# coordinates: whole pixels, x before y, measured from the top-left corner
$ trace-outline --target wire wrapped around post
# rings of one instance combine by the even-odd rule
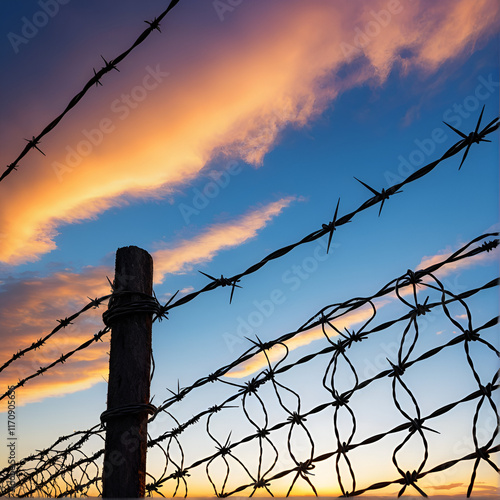
[[[106,434],[103,473],[103,498],[132,498],[143,497],[145,493],[147,438],[147,424],[148,414],[154,413],[156,409],[149,401],[151,370],[152,336],[152,316],[162,311],[157,299],[152,296],[153,264],[152,258],[146,251],[133,246],[118,249],[116,254],[115,275],[113,286],[113,295],[110,300],[108,309],[103,315],[103,320],[112,330],[111,335],[107,410],[101,416],[101,422],[106,424]]]

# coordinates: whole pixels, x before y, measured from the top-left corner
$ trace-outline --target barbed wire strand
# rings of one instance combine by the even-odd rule
[[[112,295],[110,294],[98,298],[92,299],[89,298],[90,302],[88,303],[77,312],[71,315],[57,321],[59,324],[49,333],[45,336],[35,341],[29,346],[23,349],[18,350],[16,353],[0,367],[0,372],[7,368],[12,362],[20,358],[30,351],[39,349],[55,334],[60,330],[65,328],[69,325],[82,314],[89,310],[99,307],[102,302],[109,299]]]
[[[158,16],[151,21],[145,21],[149,26],[144,30],[130,47],[115,58],[107,61],[101,56],[105,64],[98,72],[94,70],[94,74],[83,87],[83,89],[72,98],[62,113],[61,113],[46,126],[37,136],[33,136],[31,140],[27,140],[27,144],[16,159],[12,162],[0,176],[0,182],[6,178],[11,172],[18,169],[20,160],[24,158],[31,150],[35,149],[44,154],[38,147],[42,138],[50,132],[59,124],[66,114],[78,104],[89,90],[94,86],[102,85],[100,81],[104,75],[113,70],[118,71],[117,66],[122,61],[138,46],[144,42],[154,30],[161,32],[160,27],[160,23],[167,14],[178,4],[180,0],[172,0],[164,11]]]
[[[488,141],[484,137],[492,133],[500,127],[500,117],[493,119],[478,133],[479,128],[484,109],[484,105],[476,126],[476,131],[467,135],[460,133],[467,139],[461,139],[447,150],[439,159],[433,161],[414,172],[401,182],[395,184],[387,189],[383,189],[379,192],[371,188],[366,184],[362,182],[364,186],[368,187],[375,195],[368,199],[352,212],[337,218],[339,203],[338,201],[333,220],[327,224],[322,224],[322,228],[311,233],[296,242],[274,251],[266,256],[259,262],[252,265],[244,271],[226,279],[223,275],[218,279],[204,273],[201,273],[213,280],[203,288],[183,296],[169,306],[166,311],[179,306],[188,303],[199,295],[216,289],[220,287],[231,286],[230,303],[232,300],[235,287],[242,288],[238,284],[242,278],[256,272],[271,261],[280,258],[299,246],[312,242],[329,234],[328,248],[329,247],[333,233],[338,227],[350,222],[355,215],[379,203],[381,204],[380,210],[387,199],[394,194],[398,193],[403,186],[412,183],[428,174],[443,161],[454,156],[464,149],[468,152],[471,144]],[[465,154],[461,166],[465,159]]]
[[[256,378],[247,385],[245,386],[240,386],[240,390],[238,394],[239,395],[251,394],[255,393],[261,382],[260,381],[256,382]],[[461,258],[465,258],[464,250],[468,248],[473,242],[469,242],[468,244],[463,247],[439,264],[444,265],[443,263],[449,263],[457,260]],[[300,411],[289,411],[289,420],[287,420],[288,424],[295,422],[297,426],[300,422],[301,424]],[[469,256],[476,255],[481,251],[487,251],[491,250],[491,242],[487,242],[490,244],[484,244],[479,247],[472,250],[468,252]],[[305,475],[307,472],[307,467],[311,466],[312,462],[310,457],[308,461],[309,465],[307,466],[303,465],[300,473],[297,474],[297,470],[295,470],[296,473],[295,480],[300,477],[307,480],[308,479]],[[254,489],[258,487],[265,487],[266,481],[264,477],[267,473],[257,478],[254,485]],[[471,290],[469,292],[462,294],[456,296],[448,292],[452,297],[449,301],[456,300],[463,300],[463,297],[467,296],[471,296]],[[178,394],[170,401],[180,401],[185,396],[184,391],[178,388]],[[407,285],[407,280],[405,279],[405,275],[397,279],[398,281],[396,285],[398,287],[402,287]],[[219,448],[228,452],[235,445],[231,445],[231,448],[228,449],[229,444],[223,445],[219,441]],[[448,344],[453,345],[461,341],[465,338],[465,333],[460,338],[452,339],[454,340]],[[178,470],[176,478],[178,480],[184,480],[185,473]],[[176,432],[173,432],[171,436],[177,436],[184,430],[183,427],[179,425]],[[273,376],[269,379],[273,379],[274,376],[281,371],[285,371],[285,367],[273,370]],[[369,383],[361,383],[357,385],[357,390],[367,386]],[[418,272],[419,273],[418,278],[420,279],[425,275],[426,269]],[[345,339],[341,342],[346,342],[346,347],[348,344],[352,345],[352,339]],[[386,286],[381,290],[385,290],[387,294],[391,291],[391,287]],[[387,376],[391,374],[394,370],[386,370],[383,376]],[[408,271],[407,275],[411,278],[411,277],[415,278],[415,274]],[[227,407],[227,400],[223,405],[219,405],[218,410],[219,412],[221,407]],[[436,354],[439,350],[434,349],[428,356]],[[157,440],[150,441],[153,445],[157,445],[159,442],[158,438]],[[326,408],[333,405],[330,402],[329,404],[320,406],[322,408]],[[188,424],[195,422],[199,420],[198,416],[197,418],[192,419]],[[438,265],[433,265],[435,266],[430,266],[434,269],[438,269],[442,266]],[[492,281],[486,285],[482,289],[492,286]],[[405,366],[405,370],[412,364],[408,361]],[[497,322],[492,320],[489,323],[490,327]],[[485,394],[480,389],[479,393],[481,394],[484,400]],[[344,446],[342,453],[347,453],[345,452],[349,450]],[[257,432],[257,437],[258,435],[260,440],[264,434],[262,433],[259,435]],[[414,280],[413,286],[416,286],[418,280]],[[448,405],[448,412],[454,405]],[[216,411],[213,409],[209,412],[204,413],[212,415],[211,411]],[[352,305],[351,301],[347,301],[347,305]],[[342,401],[342,396],[338,401],[334,402],[338,404],[339,401]],[[414,311],[409,313],[411,319]],[[480,329],[476,329],[475,331],[476,335]],[[476,239],[472,241],[478,241],[482,237]],[[433,305],[431,304],[426,305],[430,308]],[[268,347],[268,345],[261,345],[261,347]],[[490,389],[493,390],[492,385],[490,385]],[[269,472],[272,468],[272,467],[267,469]],[[418,360],[425,359],[425,356]],[[299,365],[298,361],[294,366]],[[363,334],[367,335],[368,331]],[[266,432],[270,431],[266,428]],[[296,463],[300,462],[296,459]],[[48,482],[43,484],[49,484]],[[391,283],[395,282],[393,280]],[[410,423],[409,425],[414,425]],[[292,432],[292,429],[289,431]],[[408,317],[408,313],[406,316]],[[187,489],[187,483],[186,486]]]

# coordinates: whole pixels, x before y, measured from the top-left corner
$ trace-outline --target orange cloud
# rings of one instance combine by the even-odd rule
[[[26,347],[49,332],[57,325],[56,319],[62,319],[80,309],[92,298],[105,295],[110,292],[106,276],[113,277],[113,270],[105,266],[88,266],[79,273],[63,270],[44,277],[28,276],[18,279],[10,278],[3,282],[0,294],[0,323],[3,327],[0,349],[1,364],[21,348]],[[249,212],[238,219],[211,226],[191,240],[184,240],[167,249],[160,249],[153,253],[157,282],[161,282],[165,274],[187,271],[195,264],[210,261],[219,251],[240,245],[256,235],[258,230],[262,228],[293,201],[294,197],[288,197]],[[19,404],[40,400],[50,396],[59,396],[88,388],[107,377],[109,341],[105,336],[102,343],[98,342],[72,356],[64,365],[60,365],[29,381],[20,391]],[[31,351],[0,373],[0,388],[12,385],[82,344],[103,327],[101,316],[105,306],[98,309],[88,311],[75,320],[73,324],[58,332],[39,350]],[[190,291],[189,287],[183,291]]]
[[[110,269],[103,266],[86,268],[80,273],[62,270],[41,278],[30,275],[17,279],[11,278],[4,281],[1,294],[0,323],[3,327],[0,349],[0,357],[2,364],[18,350],[26,347],[51,331],[57,324],[56,320],[61,319],[76,312],[89,302],[88,297],[94,298],[109,293],[109,286],[105,275],[111,276]],[[107,373],[107,360],[106,353],[109,349],[108,341],[105,336],[103,343],[98,342],[85,350],[77,353],[64,364],[56,367],[26,383],[26,387],[17,389],[19,405],[34,401],[39,401],[48,396],[59,396],[87,388],[102,380],[102,375]],[[27,377],[43,366],[50,364],[62,355],[72,350],[87,340],[103,326],[100,317],[105,307],[88,311],[74,321],[73,324],[60,331],[39,350],[29,352],[0,373],[0,384],[2,395],[8,386],[16,384],[18,380]]]
[[[166,273],[180,273],[192,270],[193,266],[211,260],[219,251],[237,246],[256,236],[258,230],[265,226],[273,217],[280,214],[295,198],[287,197],[256,210],[251,211],[241,218],[232,222],[217,224],[211,226],[191,240],[187,240],[177,243],[171,248],[159,249],[153,253],[155,278],[155,283],[161,283]]]
[[[77,108],[44,144],[46,156],[32,154],[21,170],[9,177],[9,189],[3,189],[0,201],[0,261],[15,264],[33,260],[56,247],[55,239],[60,225],[92,218],[109,208],[138,198],[163,196],[196,177],[205,165],[221,153],[240,158],[255,165],[261,165],[265,155],[275,144],[281,130],[288,126],[302,127],[323,111],[340,92],[369,81],[382,84],[394,67],[432,71],[448,60],[455,58],[491,32],[497,24],[500,5],[494,0],[453,0],[409,2],[394,0],[376,0],[353,2],[328,2],[312,0],[308,2],[289,1],[285,9],[280,3],[262,2],[248,5],[245,15],[231,17],[231,29],[217,29],[204,25],[176,31],[173,41],[183,49],[180,55],[174,51],[166,55],[161,41],[151,45],[149,57],[159,63],[137,68],[137,58],[130,58],[136,69],[116,75],[101,89],[85,100],[88,104]],[[341,68],[350,67],[346,46],[353,47],[356,63],[342,80],[338,75]]]
[[[448,490],[453,489],[459,487],[461,487],[465,484],[460,482],[458,483],[453,483],[442,485],[433,486],[429,486],[427,487],[433,489],[438,490]]]

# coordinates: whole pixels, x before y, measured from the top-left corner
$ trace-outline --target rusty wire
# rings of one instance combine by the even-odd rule
[[[122,61],[138,46],[145,41],[150,34],[155,30],[161,32],[160,27],[160,23],[167,14],[171,10],[178,4],[180,0],[171,0],[167,8],[158,16],[151,21],[145,21],[149,26],[144,30],[130,47],[115,58],[108,61],[101,56],[104,62],[104,66],[98,71],[93,70],[93,75],[84,86],[82,90],[72,98],[62,113],[50,122],[37,136],[33,136],[31,140],[25,139],[27,144],[16,159],[12,163],[7,166],[5,171],[0,175],[0,182],[20,166],[19,163],[31,150],[35,149],[44,154],[39,148],[41,139],[55,128],[61,121],[68,112],[76,106],[90,89],[94,86],[102,85],[101,80],[103,76],[113,70],[118,71],[117,66]]]
[[[464,460],[475,460],[468,493],[472,491],[477,468],[482,460],[494,466],[489,457],[499,449],[493,445],[498,431],[494,431],[486,444],[479,444],[476,425],[480,409],[486,403],[495,408],[490,394],[498,388],[497,373],[487,384],[480,380],[467,346],[472,342],[479,343],[498,354],[495,348],[479,334],[497,325],[497,317],[476,328],[472,326],[472,314],[464,299],[498,285],[497,278],[478,288],[456,295],[447,290],[432,273],[444,266],[495,248],[499,240],[483,241],[497,233],[491,233],[475,239],[441,262],[423,270],[408,272],[390,282],[370,297],[358,298],[325,307],[296,331],[266,344],[256,340],[250,350],[231,364],[196,382],[188,388],[180,388],[160,406],[150,422],[161,412],[174,419],[176,426],[149,442],[147,447],[161,449],[165,458],[165,469],[159,478],[153,478],[147,487],[148,493],[159,492],[164,484],[175,481],[175,493],[183,490],[187,496],[189,472],[204,464],[208,481],[218,496],[228,496],[249,489],[252,496],[260,487],[271,493],[272,482],[290,476],[289,495],[297,482],[305,482],[313,493],[317,493],[311,473],[317,463],[334,457],[338,484],[345,496],[356,495],[368,490],[382,488],[392,484],[402,484],[402,490],[408,487],[421,488],[414,483],[425,475],[442,470]],[[416,403],[413,416],[408,409],[403,410],[397,395],[394,396],[395,407],[400,408],[405,421],[393,429],[355,443],[357,419],[348,402],[354,395],[375,381],[387,377],[393,385],[402,384],[411,392],[403,380],[404,372],[413,366],[461,343],[465,346],[467,361],[478,384],[478,390],[457,401],[448,403],[422,418]],[[395,462],[400,478],[357,489],[355,472],[350,463],[348,453],[357,447],[376,443],[388,435],[405,431],[426,438],[424,422],[442,415],[463,403],[478,400],[473,422],[475,453],[445,463],[424,472],[426,453],[413,473],[398,468],[397,452],[408,443],[408,434],[394,452]],[[92,484],[99,488],[99,475],[90,478],[84,468],[90,465],[97,471],[96,459],[102,455],[102,450],[91,456],[77,459],[78,447],[71,446],[66,450],[58,451],[37,475],[37,467],[26,470],[21,467],[31,458],[40,460],[49,456],[47,450],[14,465],[21,482],[14,492],[24,495],[38,494],[64,496],[86,492]],[[273,345],[286,346],[285,342],[296,334],[319,325],[323,328],[328,346],[287,365],[283,364],[286,355],[273,366],[268,362],[268,367],[245,384],[236,384],[220,378],[226,373],[259,352],[266,354]],[[398,356],[387,369],[361,382],[356,373],[355,364],[346,354],[354,345],[374,334],[385,330],[400,322],[407,322]],[[331,399],[309,410],[302,410],[300,394],[278,381],[278,376],[315,358],[331,355],[324,374],[323,385]],[[448,318],[462,332],[449,342],[410,359],[411,352],[418,339],[418,317],[436,308],[442,308]],[[237,388],[236,392],[224,401],[205,410],[182,424],[166,409],[185,399],[189,392],[208,383],[217,381]],[[241,405],[243,414],[256,431],[232,444],[229,438],[221,439],[212,431],[211,420],[217,413]],[[184,431],[202,421],[205,416],[207,435],[214,442],[215,452],[186,466],[186,460],[181,441]],[[306,423],[307,417],[334,409],[334,450],[325,454],[315,455],[315,442]],[[396,319],[367,328],[377,312],[372,300],[395,291],[400,301],[409,308],[408,312]],[[368,305],[373,311],[372,317],[357,331],[345,334],[335,327],[335,320],[363,305]],[[260,387],[269,382],[287,419],[271,426],[264,399],[258,393]],[[279,451],[272,439],[273,433],[283,428],[288,428],[287,449],[294,466],[286,470],[276,471]],[[258,442],[260,451],[256,473],[236,455],[236,448],[250,442]],[[354,386],[340,394],[336,387],[336,370],[340,362],[348,363],[354,374]],[[465,310],[468,318],[467,328],[457,326],[447,309],[450,303],[460,303]],[[229,477],[235,466],[244,471],[250,481],[233,489],[229,489]],[[433,290],[441,296],[439,301],[419,303],[416,297],[417,286]],[[300,431],[308,436],[308,450],[305,458],[293,447],[293,436]],[[258,424],[247,405],[248,398],[256,399],[265,417],[264,425]],[[226,468],[225,479],[219,485],[211,472],[214,463],[221,460]],[[351,429],[337,425],[336,415],[342,411],[349,412],[352,418]],[[414,304],[410,304],[399,292],[406,287],[413,287]],[[343,477],[338,464],[341,460],[348,464],[349,478]],[[264,450],[272,450],[273,458],[264,465]],[[57,477],[64,478],[67,489],[55,485]],[[329,337],[335,333],[342,339],[335,342]],[[404,350],[405,342],[412,335],[411,345]],[[79,477],[72,480],[71,472],[80,471]],[[51,453],[65,437],[48,449]],[[481,245],[469,250],[472,244],[482,241]],[[174,447],[179,450],[180,458],[175,458]],[[0,479],[9,472],[5,468],[0,474]],[[50,475],[46,470],[51,467],[57,470]],[[103,432],[95,427],[90,434]],[[434,282],[424,282],[427,276]],[[290,395],[295,402],[290,407]],[[283,396],[289,394],[287,404]]]

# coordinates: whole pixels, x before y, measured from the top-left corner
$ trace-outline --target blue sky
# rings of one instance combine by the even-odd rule
[[[324,2],[258,1],[225,8],[215,2],[181,2],[149,38],[101,80],[39,145],[45,156],[33,149],[0,184],[0,309],[2,361],[51,330],[58,320],[78,310],[90,298],[108,293],[116,248],[134,244],[149,251],[155,259],[155,293],[164,302],[179,289],[181,296],[209,282],[198,270],[214,276],[238,274],[278,248],[297,241],[331,221],[339,198],[339,217],[357,208],[372,195],[354,177],[381,191],[441,155],[460,138],[443,121],[468,134],[474,127],[484,104],[483,126],[498,115],[498,5],[494,2]],[[184,387],[233,360],[250,346],[244,335],[268,341],[299,327],[325,305],[372,294],[393,278],[439,255],[446,255],[480,234],[498,230],[498,137],[492,133],[490,144],[473,145],[461,170],[459,154],[387,201],[379,218],[377,204],[336,230],[328,256],[325,251],[327,237],[300,247],[243,280],[230,305],[227,287],[200,296],[189,304],[172,310],[168,320],[154,326],[153,339],[156,370],[151,392],[159,403],[180,383]],[[165,6],[164,2],[57,2],[57,12],[43,17],[42,2],[3,5],[0,26],[4,38],[0,48],[5,72],[2,80],[1,165],[9,165],[26,145],[24,140],[36,135],[61,111],[97,69],[124,50]],[[19,458],[51,444],[60,434],[94,426],[106,405],[107,341],[18,390]],[[79,345],[100,328],[99,310],[54,337],[43,350],[28,354],[0,375],[5,387]],[[475,390],[470,373],[455,368],[462,352],[444,358],[416,377],[415,388],[423,394],[438,376],[445,391]],[[454,292],[480,286],[498,275],[498,260],[493,253],[443,275],[444,284]],[[441,424],[450,434],[435,443],[435,449],[453,449],[470,430],[471,412],[463,410]],[[422,337],[422,350],[455,334],[446,317],[429,315]],[[359,349],[359,369],[367,375],[401,331]],[[493,290],[469,301],[479,325],[498,313],[498,292]],[[186,402],[186,416],[221,396],[215,391]],[[375,403],[377,394],[390,395],[388,381],[360,403],[360,414]],[[496,362],[488,353],[477,352],[488,379]],[[402,418],[393,407],[366,428]],[[395,475],[390,460],[366,484]],[[443,479],[443,485],[463,484],[469,472],[460,471]],[[320,339],[292,351],[296,357],[322,348]],[[320,385],[323,364],[317,363],[305,374]],[[494,478],[486,468],[479,480],[493,493]],[[397,315],[397,304],[381,305],[380,317]],[[338,492],[331,486],[318,473],[322,494]],[[298,375],[290,380],[307,393],[310,386]],[[311,392],[311,401],[326,398],[323,388]],[[430,492],[460,494],[464,486]],[[211,494],[196,478],[194,492]],[[427,394],[436,407],[443,402]],[[491,328],[487,335],[499,346]],[[30,32],[29,23],[41,24]]]

